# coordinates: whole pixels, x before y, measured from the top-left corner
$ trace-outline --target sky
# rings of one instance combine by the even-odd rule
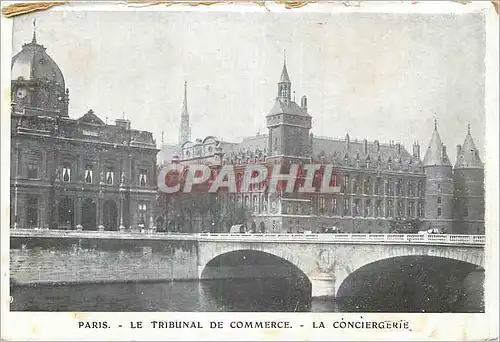
[[[286,49],[286,63],[298,103],[302,95],[307,95],[309,112],[313,118],[312,132],[316,135],[343,138],[348,132],[351,138],[401,142],[411,152],[413,141],[420,141],[422,158],[431,137],[435,119],[451,160],[456,161],[456,144],[463,144],[469,123],[471,132],[482,157],[485,137],[484,80],[484,21],[480,14],[273,13],[193,12],[88,12],[45,11],[14,18],[13,53],[19,52],[22,44],[31,40],[35,17],[38,43],[42,44],[61,69],[70,92],[69,116],[76,119],[91,109],[108,124],[123,115],[132,121],[132,128],[151,131],[159,145],[164,131],[164,143],[176,143],[178,139],[184,80],[188,82],[188,101],[193,139],[213,135],[228,141],[238,141],[244,137],[266,132],[265,115],[272,107]]]

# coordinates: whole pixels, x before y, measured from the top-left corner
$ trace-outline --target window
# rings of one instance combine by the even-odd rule
[[[371,193],[370,188],[370,183],[369,179],[365,179],[364,182],[364,194],[369,194]]]
[[[350,176],[346,175],[344,177],[344,193],[348,193],[349,191],[349,177]]]
[[[65,182],[70,182],[71,180],[71,165],[68,163],[67,163],[63,165],[62,176],[62,180]]]
[[[401,200],[399,200],[398,203],[398,217],[404,217],[405,215],[404,206],[404,202]]]
[[[401,179],[399,179],[397,183],[397,187],[396,192],[398,196],[403,196],[403,180]]]
[[[331,184],[333,186],[337,186],[337,175],[332,173]]]
[[[413,197],[414,195],[413,181],[412,180],[408,180],[407,185],[408,191],[407,189],[408,196]]]
[[[355,177],[352,182],[352,193],[358,193],[358,180],[357,178],[359,177]]]
[[[389,178],[387,181],[386,186],[386,194],[392,196],[393,194],[393,188],[392,179]]]
[[[331,210],[333,214],[337,214],[337,198],[332,198],[332,210]]]
[[[33,195],[29,195],[27,199],[26,206],[26,213],[27,227],[30,228],[34,228],[38,226],[38,208],[39,210],[38,201],[38,197]]]
[[[418,217],[422,217],[424,212],[424,204],[420,202],[419,201],[417,208],[417,215]]]
[[[319,211],[322,215],[325,211],[325,207],[326,209],[325,203],[325,199],[324,197],[320,197],[320,206]]]
[[[417,196],[419,197],[423,196],[422,195],[423,184],[421,180],[419,182],[418,180],[417,187]]]
[[[350,215],[349,204],[349,200],[348,198],[344,198],[344,214],[345,216],[349,216]]]
[[[146,219],[147,205],[143,203],[138,205],[138,213],[139,219],[138,221],[139,225],[145,225],[146,223]]]
[[[440,216],[442,215],[442,209],[439,207],[437,210],[437,215]]]
[[[353,216],[359,216],[360,210],[360,201],[361,200],[358,199],[354,200],[353,207]]]
[[[442,203],[442,199],[443,198],[439,197],[437,199],[437,204],[441,204]]]
[[[84,175],[85,183],[93,183],[93,173],[92,166],[90,165],[86,165]]]
[[[414,216],[414,202],[412,201],[410,201],[408,202],[407,215],[410,219],[411,218]]]
[[[392,200],[388,200],[387,203],[387,217],[394,217],[394,209],[393,202]]]
[[[382,200],[378,200],[376,201],[375,216],[380,217],[384,216],[383,215],[383,213]]]
[[[139,185],[142,186],[147,186],[147,170],[145,169],[140,169],[139,174]]]
[[[382,195],[381,191],[382,189],[382,180],[379,176],[376,180],[375,187],[375,194],[378,195]]]
[[[39,170],[38,161],[36,160],[30,160],[28,166],[28,178],[33,179],[37,179],[38,177],[38,168]]]
[[[107,169],[106,174],[106,184],[110,185],[114,184],[114,171],[111,167]]]
[[[367,217],[371,215],[371,200],[367,200],[365,201],[364,212],[364,216]]]

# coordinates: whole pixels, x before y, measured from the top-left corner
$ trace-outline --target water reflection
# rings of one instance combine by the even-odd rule
[[[484,306],[482,285],[484,280],[484,273],[472,273],[464,283],[464,290],[451,305],[446,305],[432,290],[430,286],[419,286],[415,283],[408,283],[404,286],[399,286],[395,292],[393,287],[370,289],[374,283],[366,282],[363,291],[345,296],[336,300],[330,299],[320,300],[311,298],[310,282],[306,279],[296,278],[213,280],[178,282],[90,284],[43,286],[11,286],[11,295],[13,299],[10,310],[17,311],[141,311],[158,312],[162,311],[201,312],[349,312],[357,311],[404,312],[426,311],[427,312],[484,312]]]
[[[316,308],[332,311],[330,307],[320,303],[312,305],[310,294],[310,283],[302,279],[284,279],[248,279],[226,280],[206,280],[199,282],[129,283],[95,284],[24,286],[11,286],[11,293],[13,300],[10,310],[17,311],[182,311],[186,312],[193,311],[211,312],[218,311],[231,311],[304,312]]]

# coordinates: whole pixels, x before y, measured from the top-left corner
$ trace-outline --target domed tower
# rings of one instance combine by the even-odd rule
[[[293,162],[291,163],[307,162],[310,158],[311,152],[310,131],[312,123],[312,118],[308,113],[306,96],[302,96],[300,107],[291,97],[291,84],[286,65],[286,61],[284,61],[283,67],[280,79],[278,83],[278,93],[273,107],[266,117],[269,134],[268,139],[268,147],[270,154],[267,159],[273,163]]]
[[[437,123],[436,121],[433,133],[422,163],[426,176],[425,219],[427,228],[436,228],[446,233],[452,232],[453,208],[453,175],[452,166],[446,151],[446,146],[443,144],[437,129]]]
[[[21,51],[12,58],[11,73],[11,99],[13,110],[19,114],[24,114],[28,109],[39,115],[54,116],[68,116],[68,91],[65,87],[65,83],[63,75],[58,66],[46,52],[46,48],[37,43],[36,32],[34,29],[32,41],[23,45]]]
[[[460,234],[484,234],[485,230],[484,223],[484,213],[485,209],[484,202],[484,167],[470,132],[470,125],[463,145],[457,145],[457,158],[454,170],[454,217],[453,232]]]

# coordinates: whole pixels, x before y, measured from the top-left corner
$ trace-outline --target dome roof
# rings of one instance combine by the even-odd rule
[[[15,81],[18,80],[46,80],[55,82],[60,88],[65,89],[65,84],[63,75],[59,67],[47,53],[45,47],[37,43],[35,33],[31,42],[23,45],[22,50],[15,55],[12,59],[11,71],[11,80]]]

